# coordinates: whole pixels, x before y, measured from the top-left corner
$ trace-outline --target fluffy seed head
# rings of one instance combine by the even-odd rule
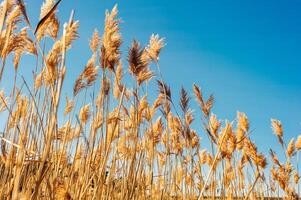
[[[90,48],[94,54],[95,53],[96,53],[97,50],[100,44],[100,39],[99,34],[96,28],[93,33],[92,39],[90,41]]]
[[[291,140],[288,145],[287,148],[286,152],[289,158],[292,157],[292,156],[295,152],[295,148],[294,139],[291,139]]]
[[[159,54],[161,50],[165,45],[164,38],[160,38],[158,34],[152,34],[150,38],[148,46],[145,49],[145,54],[143,56],[144,60],[146,61],[150,60],[156,62],[158,62],[159,58]]]
[[[277,137],[279,142],[282,146],[284,145],[283,138],[283,130],[282,125],[280,121],[275,119],[271,119],[272,128]]]
[[[90,109],[90,104],[88,104],[84,106],[80,109],[79,116],[80,121],[85,124],[88,120],[91,114]]]
[[[275,119],[271,119],[272,128],[274,132],[277,136],[281,137],[283,136],[283,132],[282,125],[280,121]]]
[[[115,5],[111,12],[106,11],[105,26],[104,33],[102,38],[101,57],[101,64],[103,68],[107,68],[112,71],[115,71],[115,65],[119,63],[118,62],[120,59],[120,49],[119,49],[122,43],[121,35],[119,31],[119,27],[120,21],[117,17],[118,12],[117,5]]]

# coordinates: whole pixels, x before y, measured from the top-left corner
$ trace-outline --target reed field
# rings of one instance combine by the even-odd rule
[[[275,137],[279,142],[281,157],[272,148],[269,154],[265,155],[250,137],[251,132],[247,115],[239,111],[235,120],[221,119],[211,112],[214,102],[214,96],[199,86],[191,83],[191,88],[174,91],[163,80],[169,74],[161,74],[159,56],[165,45],[165,38],[155,34],[151,35],[148,44],[143,47],[137,40],[133,41],[127,52],[120,52],[123,42],[120,30],[120,21],[117,5],[105,12],[104,30],[91,32],[90,42],[85,45],[90,47],[91,56],[73,84],[73,95],[66,96],[64,91],[65,75],[73,69],[65,63],[73,43],[79,36],[78,30],[80,17],[70,12],[70,20],[62,23],[56,14],[61,1],[45,0],[41,6],[40,17],[37,24],[31,24],[26,8],[32,3],[28,0],[26,6],[22,0],[3,0],[0,6],[0,55],[1,59],[0,72],[0,116],[5,117],[0,135],[0,199],[26,200],[32,199],[201,199],[298,199],[301,193],[298,160],[301,147],[301,135],[289,141],[284,140],[285,133],[280,120],[272,119],[270,137]],[[31,81],[18,72],[23,66],[21,62],[24,54],[30,54],[37,62],[36,66],[25,66],[32,72]],[[3,78],[9,68],[14,70],[14,74],[10,74],[11,89],[3,88]],[[203,147],[201,137],[208,137],[208,150]],[[172,93],[180,93],[180,99],[174,99]],[[192,111],[191,104],[197,105],[199,109]],[[195,113],[201,113],[202,118],[196,117]],[[192,123],[199,129],[193,130]]]

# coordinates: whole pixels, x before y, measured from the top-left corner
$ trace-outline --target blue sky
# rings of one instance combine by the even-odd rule
[[[292,137],[297,137],[301,132],[301,14],[300,10],[301,1],[297,0],[284,1],[276,0],[261,1],[257,0],[231,0],[227,1],[203,0],[178,1],[154,0],[143,1],[139,0],[120,1],[100,0],[62,0],[58,13],[62,22],[68,20],[71,9],[75,9],[75,17],[80,20],[79,40],[74,44],[74,48],[68,53],[67,64],[69,69],[65,86],[65,91],[71,91],[73,82],[83,68],[91,53],[87,43],[95,27],[102,33],[105,9],[111,9],[116,2],[123,22],[121,28],[124,40],[123,54],[126,58],[126,51],[134,38],[146,44],[151,34],[156,33],[166,38],[167,45],[160,56],[160,65],[165,81],[171,86],[174,98],[178,99],[178,95],[181,85],[192,93],[192,84],[197,83],[208,96],[212,92],[217,100],[213,112],[221,118],[234,119],[237,111],[244,111],[251,121],[252,137],[260,147],[260,150],[267,151],[269,147],[275,146],[277,141],[273,135],[270,126],[270,117],[276,118],[282,121],[284,127],[286,140]],[[25,1],[31,21],[36,25],[42,0]],[[195,103],[193,102],[193,108],[198,111]],[[11,72],[6,72],[9,78]],[[196,122],[200,122],[197,117]]]

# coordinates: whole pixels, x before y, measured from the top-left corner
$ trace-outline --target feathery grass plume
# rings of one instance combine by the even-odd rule
[[[143,50],[140,46],[140,44],[135,40],[134,40],[129,50],[128,56],[129,68],[130,73],[134,76],[137,77],[141,71],[142,72],[147,66],[147,65],[142,59]]]
[[[91,86],[95,81],[97,77],[98,69],[97,65],[96,67],[95,64],[95,60],[96,60],[94,56],[88,61],[88,62],[82,74],[82,75],[86,80],[86,84],[87,86]]]
[[[270,150],[270,155],[274,164],[278,165],[276,166],[281,166],[280,162],[274,151],[271,149]]]
[[[118,12],[117,5],[115,5],[112,10],[110,14],[108,10],[106,12],[105,21],[105,25],[104,32],[102,37],[101,56],[101,65],[103,68],[107,68],[112,71],[115,71],[115,65],[119,63],[118,62],[120,59],[120,47],[122,43],[121,35],[119,31],[119,27],[120,21],[117,17]]]
[[[249,122],[247,116],[246,117],[245,113],[237,112],[237,128],[236,132],[237,144],[237,149],[240,150],[243,148],[243,143],[245,136],[246,138],[245,134],[249,131]]]
[[[16,27],[17,23],[21,22],[21,19],[22,13],[21,9],[19,5],[15,6],[14,6],[11,12],[8,13],[6,20],[6,26],[9,27],[7,26],[12,26],[14,30]]]
[[[77,31],[79,27],[79,21],[71,21],[67,24],[65,24],[65,34],[60,39],[55,42],[52,48],[48,54],[46,58],[46,66],[47,70],[45,72],[44,80],[48,85],[53,84],[58,77],[58,66],[61,60],[63,55],[62,55],[65,50],[64,48],[68,49],[71,48],[71,45],[73,41],[77,38],[78,38],[78,34]]]
[[[46,58],[46,68],[44,72],[44,78],[46,85],[49,85],[54,84],[55,80],[57,80],[58,76],[58,71],[57,69],[60,61],[60,57],[62,49],[62,43],[59,39],[57,42],[55,42],[51,50],[48,54]]]
[[[221,125],[221,122],[218,120],[216,115],[215,114],[211,114],[213,115],[210,115],[209,124],[210,133],[213,134],[215,138],[218,138],[218,131]]]
[[[41,8],[40,12],[40,16],[39,18],[41,19],[47,15],[51,9],[55,4],[55,0],[45,0],[42,5]]]
[[[204,165],[206,163],[207,157],[206,159],[207,154],[206,149],[204,149],[200,151],[199,156],[199,160],[201,165]]]
[[[266,159],[263,154],[259,153],[257,149],[257,146],[252,142],[248,139],[246,139],[244,144],[244,148],[243,150],[246,156],[248,156],[249,160],[250,158],[256,166],[261,168],[264,169],[266,167],[267,163]]]
[[[79,21],[77,21],[79,20],[75,21],[74,22],[72,18],[67,25],[64,26],[66,26],[65,35],[65,44],[64,44],[67,49],[71,48],[71,46],[72,42],[78,38],[79,36],[77,30],[78,32],[79,25]],[[61,38],[62,43],[63,42],[63,38]]]
[[[27,33],[26,28],[23,28],[19,33],[15,34],[11,34],[8,38],[8,40],[3,47],[1,56],[4,58],[11,53],[15,53],[14,65],[17,65],[20,57],[23,52],[30,53],[35,55],[37,54],[36,49],[32,40],[28,37]]]
[[[185,121],[187,125],[191,125],[194,120],[193,111],[191,110],[187,110],[186,114],[185,115]]]
[[[20,59],[23,53],[27,53],[38,56],[37,55],[37,51],[34,43],[29,37],[27,34],[27,30],[26,28],[22,28],[19,34],[22,39],[23,39],[24,45],[19,47],[14,50],[14,57],[13,62],[15,70],[17,69],[20,61]]]
[[[10,4],[11,0],[5,0],[1,2],[0,7],[0,32],[2,33],[4,27],[3,27],[5,23],[5,20],[7,16],[7,14],[10,9],[11,8],[8,8],[12,6]]]
[[[203,99],[203,97],[201,91],[197,85],[195,83],[193,86],[194,93],[196,96],[197,100],[203,109],[204,106],[205,108],[205,103]]]
[[[5,13],[6,11],[6,13],[9,12],[14,5],[14,0],[3,0],[2,2],[1,0],[0,7],[0,13],[2,18],[4,15],[6,15]],[[7,18],[5,17],[7,16],[5,16],[3,20],[5,22],[4,20]]]
[[[155,76],[154,72],[152,71],[147,67],[145,69],[141,71],[138,75],[137,80],[138,85],[140,85],[146,81],[148,81],[153,77]]]
[[[299,135],[296,141],[295,146],[295,147],[298,152],[301,148],[301,135]]]
[[[59,21],[56,16],[57,7],[61,1],[62,0],[58,0],[55,4],[55,0],[45,0],[41,8],[40,16],[40,20],[34,32],[36,36],[38,41],[41,41],[42,38],[46,36],[48,36],[52,38],[54,40],[57,38],[59,30],[59,25],[60,27]]]
[[[180,105],[183,112],[183,113],[187,113],[187,112],[189,108],[189,102],[190,98],[186,90],[182,87],[180,93]]]
[[[58,5],[61,0],[60,0],[56,3],[55,4],[55,0],[45,0],[41,8],[40,17],[40,21],[37,26],[35,31],[35,35],[36,35],[38,41],[42,41],[40,40],[45,36],[49,36],[53,39],[55,40],[57,38],[59,29],[59,22],[55,14],[56,13],[56,9]]]
[[[69,99],[66,95],[66,104],[64,112],[64,116],[65,116],[71,112],[74,107],[74,101],[73,100],[69,100]]]
[[[295,171],[294,174],[294,183],[297,184],[299,183],[300,177],[297,171]]]
[[[30,23],[26,10],[25,5],[23,1],[24,0],[17,0],[17,5],[19,6],[22,13],[22,15],[23,15],[25,20],[29,27],[30,26],[31,27]]]
[[[73,128],[71,126],[71,122],[69,119],[62,127],[58,128],[58,134],[54,135],[53,134],[53,139],[59,140],[63,140],[65,137],[66,135],[66,139],[69,137],[67,136],[71,134],[70,133],[74,130],[72,130]]]
[[[277,137],[279,142],[282,146],[284,145],[283,138],[283,130],[282,125],[280,121],[275,119],[271,119],[272,128]]]
[[[94,31],[91,39],[89,45],[90,48],[93,53],[96,53],[98,48],[99,48],[101,39],[100,38],[99,34],[96,28]]]
[[[80,109],[79,116],[80,121],[84,124],[86,124],[86,123],[89,119],[91,115],[90,106],[91,108],[90,104],[86,104],[88,105],[85,105]]]
[[[297,196],[295,192],[293,187],[291,185],[291,178],[293,175],[292,173],[293,171],[291,163],[288,160],[285,165],[272,166],[270,170],[271,175],[272,179],[278,183],[280,187],[286,194],[289,200],[290,199],[297,199],[296,196]]]
[[[201,90],[200,89],[195,83],[193,86],[194,93],[199,104],[206,118],[209,116],[210,112],[214,102],[214,98],[211,94],[207,101],[204,101]]]
[[[291,165],[284,165],[286,166],[281,166],[277,168],[274,166],[272,167],[270,171],[271,173],[272,179],[277,182],[280,187],[286,194],[289,197],[295,196],[295,193],[293,188],[291,188],[290,184],[291,174],[292,176],[291,171],[292,173],[291,169],[290,169],[286,167]],[[291,199],[297,199],[295,198],[288,198]]]
[[[139,112],[143,112],[147,107],[148,109],[148,105],[147,96],[146,95],[142,97],[139,102],[139,109],[138,107],[139,111]]]
[[[237,125],[238,129],[240,129],[244,131],[244,132],[248,132],[249,128],[249,122],[247,117],[245,113],[239,112],[237,112],[237,121],[238,119]]]
[[[209,114],[210,114],[212,106],[213,106],[214,100],[214,96],[212,95],[210,95],[205,105],[206,109],[205,108],[206,112],[207,117]]]
[[[138,86],[139,84],[140,86],[143,82],[148,81],[154,76],[154,72],[149,69],[148,64],[144,59],[143,61],[143,56],[144,50],[141,48],[139,43],[135,40],[134,40],[130,48],[128,56],[129,68],[130,73],[137,79]]]
[[[162,97],[163,99],[165,98],[169,101],[171,102],[172,100],[171,95],[171,91],[169,86],[168,86],[163,82],[159,80],[157,80],[159,91],[159,95],[161,95],[160,99],[161,97],[160,101],[162,101]]]
[[[75,82],[73,89],[73,96],[76,96],[80,91],[86,87],[86,86],[83,81],[84,81],[82,76],[80,75]]]
[[[286,153],[289,159],[290,158],[295,154],[295,146],[294,139],[291,139],[287,147]]]
[[[75,82],[74,86],[73,91],[74,96],[76,96],[81,90],[90,86],[95,82],[98,74],[98,66],[95,66],[96,58],[96,54],[93,54],[92,56],[87,63],[87,64],[83,71],[79,76]]]
[[[197,150],[200,146],[200,139],[195,130],[191,130],[192,139],[191,142],[191,147],[193,148],[197,148]]]
[[[159,59],[159,55],[161,50],[165,45],[165,43],[164,38],[160,38],[158,34],[152,34],[150,38],[149,43],[145,49],[142,56],[142,60],[145,62],[150,63],[150,61],[157,63]]]

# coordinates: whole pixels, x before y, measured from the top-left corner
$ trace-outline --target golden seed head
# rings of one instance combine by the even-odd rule
[[[283,130],[282,125],[280,121],[275,119],[271,119],[272,128],[274,132],[277,136],[282,137],[283,135]]]
[[[295,152],[295,148],[294,139],[291,139],[291,140],[288,145],[287,148],[286,152],[289,158],[293,156]]]
[[[90,104],[88,104],[84,106],[80,109],[79,116],[80,121],[85,124],[88,120],[91,114],[90,109]]]

